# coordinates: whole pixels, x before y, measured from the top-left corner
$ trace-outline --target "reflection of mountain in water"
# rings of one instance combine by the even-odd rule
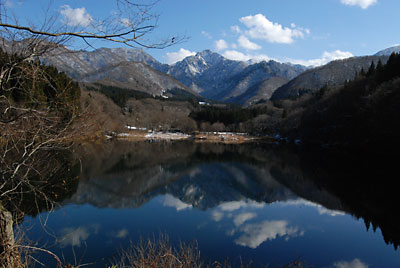
[[[396,196],[396,187],[389,186],[394,182],[379,174],[383,169],[370,159],[367,164],[359,166],[359,162],[341,155],[337,158],[324,157],[317,152],[311,154],[301,152],[294,153],[282,147],[260,146],[259,144],[237,145],[198,144],[187,142],[153,144],[149,143],[132,143],[118,142],[95,148],[85,148],[86,151],[82,153],[83,171],[77,191],[67,202],[82,204],[88,203],[98,207],[139,207],[158,195],[168,194],[191,206],[205,210],[230,201],[251,200],[268,203],[293,200],[299,197],[321,205],[329,209],[343,211],[364,219],[368,229],[371,223],[374,229],[380,227],[386,242],[397,246],[400,239],[400,230],[393,214]]]
[[[162,152],[152,149],[158,146],[147,143],[139,150],[123,152],[113,160],[115,164],[102,172],[81,180],[77,192],[68,202],[79,203],[89,203],[95,206],[120,208],[125,207],[139,207],[156,196],[165,194],[169,194],[184,202],[200,209],[206,209],[214,207],[224,202],[248,199],[270,203],[276,201],[282,201],[297,198],[293,193],[274,179],[269,173],[269,167],[246,163],[246,156],[233,151],[224,157],[225,151],[217,151],[222,148],[213,148],[215,151],[207,151],[204,145],[200,146],[190,143],[185,146],[194,148],[185,150],[185,152],[193,152],[188,154],[174,152],[174,145],[170,145],[171,152],[167,150]],[[142,149],[147,153],[154,152],[154,157],[160,161],[143,163]]]
[[[240,163],[211,163],[209,164],[201,164],[196,168],[195,173],[188,176],[183,176],[180,180],[166,186],[160,193],[167,193],[171,194],[182,201],[202,209],[206,209],[214,207],[225,202],[247,199],[269,203],[297,198],[292,192],[272,178],[266,169]]]

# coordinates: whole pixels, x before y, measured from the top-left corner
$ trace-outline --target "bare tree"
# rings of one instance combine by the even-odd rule
[[[80,22],[74,21],[68,21],[68,18],[59,20],[59,13],[53,14],[51,13],[53,1],[49,0],[49,4],[44,11],[44,20],[37,26],[20,24],[18,18],[13,16],[4,0],[0,0],[0,26],[2,29],[2,34],[6,33],[14,36],[14,41],[17,34],[25,40],[27,37],[40,39],[47,38],[47,41],[59,44],[73,38],[81,39],[91,46],[90,41],[95,40],[109,41],[136,48],[164,48],[175,44],[184,40],[186,37],[174,36],[166,37],[159,40],[149,39],[148,37],[157,27],[159,15],[155,14],[152,10],[159,0],[114,0],[115,4],[110,16],[103,18],[94,18],[87,13],[84,20]],[[70,6],[62,6],[66,9]],[[64,13],[60,9],[60,13]]]
[[[75,134],[71,130],[71,125],[79,113],[79,88],[77,84],[56,70],[42,65],[39,58],[75,40],[80,40],[92,47],[95,40],[112,42],[136,48],[164,48],[183,40],[185,38],[169,37],[156,41],[148,39],[149,34],[156,29],[158,17],[152,10],[157,1],[137,0],[115,0],[115,9],[108,18],[94,18],[88,15],[85,23],[77,23],[60,19],[60,9],[55,13],[51,13],[53,1],[49,0],[49,4],[44,10],[43,21],[23,25],[18,18],[14,16],[8,7],[6,1],[0,0],[0,267],[18,267],[22,266],[17,249],[21,245],[16,245],[13,236],[13,224],[23,212],[22,205],[29,196],[31,204],[39,210],[39,202],[51,210],[58,196],[49,193],[45,187],[57,185],[60,181],[49,180],[62,165],[54,156],[54,152],[70,147]]]

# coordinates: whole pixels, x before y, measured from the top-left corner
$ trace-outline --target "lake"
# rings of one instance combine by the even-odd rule
[[[27,216],[20,226],[35,245],[51,250],[67,262],[74,264],[90,264],[86,267],[105,267],[118,257],[118,251],[142,239],[167,235],[174,246],[181,242],[197,244],[205,262],[223,261],[228,257],[231,264],[250,263],[255,267],[283,265],[295,260],[301,260],[315,267],[349,268],[400,267],[400,255],[397,249],[400,231],[395,219],[395,191],[380,165],[371,166],[371,161],[361,162],[346,156],[328,155],[276,145],[264,144],[231,145],[185,142],[134,142],[111,141],[105,144],[87,146],[74,150],[81,165],[78,180],[68,184],[67,194],[52,212],[44,211],[37,215]],[[56,266],[52,258],[44,254],[37,254],[35,258],[49,267]]]

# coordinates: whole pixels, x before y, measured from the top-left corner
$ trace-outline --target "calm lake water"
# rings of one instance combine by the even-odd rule
[[[76,264],[92,264],[88,267],[105,267],[116,257],[119,250],[144,238],[167,234],[173,244],[196,241],[205,261],[223,261],[228,257],[232,264],[252,263],[254,267],[283,265],[294,260],[302,260],[316,267],[349,268],[400,267],[400,253],[394,249],[399,237],[394,220],[383,213],[386,203],[369,205],[364,199],[371,187],[359,187],[349,182],[345,174],[357,179],[358,174],[336,165],[325,167],[315,160],[283,148],[257,144],[239,145],[196,144],[188,142],[162,143],[147,143],[111,142],[103,145],[80,148],[78,152],[82,166],[78,181],[70,184],[66,198],[51,213],[45,212],[35,216],[26,217],[22,225],[29,239],[61,256],[66,261]],[[38,255],[38,259],[49,267],[55,266],[50,257]]]

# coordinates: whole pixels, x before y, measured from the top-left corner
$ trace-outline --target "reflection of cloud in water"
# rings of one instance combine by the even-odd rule
[[[188,204],[187,204],[176,198],[171,195],[167,194],[165,197],[163,205],[166,206],[176,208],[177,211],[180,211],[185,209],[192,208],[192,205]]]
[[[293,200],[282,202],[281,205],[303,206],[315,207],[318,211],[320,215],[327,214],[325,215],[336,216],[342,216],[346,214],[343,211],[335,210],[328,209],[323,206],[304,199],[296,199],[298,200]]]
[[[235,216],[234,219],[234,223],[237,227],[241,225],[247,221],[256,217],[257,215],[254,213],[242,213],[240,214]]]
[[[98,233],[99,229],[100,229],[100,225],[96,224],[94,224],[88,227],[80,226],[76,228],[68,227],[61,230],[61,234],[62,234],[61,238],[59,241],[59,243],[62,248],[68,246],[75,246],[80,247],[82,243],[86,241],[91,233],[95,233],[94,234]]]
[[[264,207],[265,204],[264,203],[260,203],[251,200],[245,201],[241,200],[243,201],[237,201],[227,202],[220,205],[219,204],[219,208],[223,211],[233,211],[238,210],[242,208],[260,208]]]
[[[83,241],[84,242],[89,236],[89,231],[84,227],[79,227],[77,228],[66,228],[62,230],[63,235],[62,236],[59,243],[62,248],[63,248],[70,245],[71,246],[76,246],[80,247]]]
[[[234,223],[236,227],[240,226],[245,222],[256,217],[255,213],[246,212],[236,215],[231,214],[239,211],[237,210],[246,209],[261,209],[266,205],[263,203],[259,203],[255,201],[251,200],[242,200],[240,201],[234,201],[222,203],[211,212],[211,216],[213,220],[217,222],[221,221],[225,217],[230,218],[234,218]]]
[[[224,214],[222,212],[215,210],[213,211],[212,211],[211,215],[214,221],[218,222],[224,218]]]
[[[319,205],[318,204],[318,208],[317,208],[320,215],[326,214],[334,217],[337,216],[341,216],[345,215],[345,213],[341,211],[335,210],[331,210]]]
[[[193,169],[189,172],[189,177],[192,178],[193,178],[198,175],[202,173],[201,172],[200,168],[197,168],[197,167]]]
[[[248,224],[242,227],[241,230],[244,234],[234,241],[235,243],[242,246],[246,246],[254,249],[258,247],[262,243],[268,240],[273,240],[277,238],[277,236],[286,237],[286,241],[291,237],[300,236],[304,234],[304,231],[299,231],[298,227],[292,227],[288,226],[289,222],[282,220],[278,220],[276,221],[266,221],[259,223],[252,224]]]
[[[121,238],[121,239],[126,237],[129,233],[127,229],[123,228],[125,229],[122,229],[116,233],[115,237],[117,238]]]
[[[349,262],[343,261],[337,262],[334,264],[334,268],[368,268],[368,265],[364,263],[361,260],[357,259],[352,260],[354,261]]]

